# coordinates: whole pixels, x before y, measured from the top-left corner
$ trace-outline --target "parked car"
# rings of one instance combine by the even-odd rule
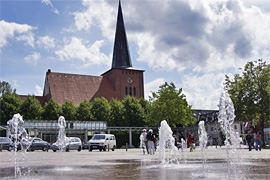
[[[68,140],[65,146],[64,148],[63,146],[63,151],[64,149],[67,153],[70,150],[76,150],[81,151],[82,147],[82,143],[80,138],[76,137],[68,137]],[[55,144],[52,144],[51,148],[55,153],[56,151],[61,149],[60,145],[57,145],[57,143],[53,143]]]
[[[105,151],[109,148],[110,149],[113,151],[115,150],[116,146],[116,139],[114,135],[112,134],[96,134],[88,141],[89,151],[92,151],[94,149],[99,149],[101,152],[102,150]]]
[[[17,151],[24,149],[29,151],[29,149],[28,149],[30,146],[32,142],[33,138],[31,137],[27,137],[29,138],[23,138],[19,141],[16,142]]]
[[[89,149],[89,147],[88,143],[84,143],[82,146],[83,151],[85,149]]]
[[[33,138],[31,139],[30,140],[30,144],[27,148],[26,146],[27,150],[28,151],[41,150],[49,152],[48,151],[49,147],[49,143],[46,141],[44,141],[40,138]]]
[[[7,137],[0,137],[0,151],[5,150],[11,151],[13,148],[13,144],[11,139]]]

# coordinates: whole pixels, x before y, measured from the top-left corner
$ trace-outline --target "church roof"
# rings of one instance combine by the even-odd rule
[[[117,20],[115,38],[113,55],[112,68],[125,68],[132,67],[132,65],[130,55],[128,45],[126,34],[123,17],[121,5],[121,2],[119,1],[118,13]]]
[[[94,100],[94,97],[104,97],[109,100],[113,97],[115,97],[115,93],[110,83],[104,78],[100,76],[81,75],[75,74],[71,74],[51,72],[47,72],[46,82],[45,86],[48,86],[52,98],[53,98],[60,104],[62,105],[68,100],[72,101],[75,106],[78,106],[82,101],[86,100],[90,101]]]

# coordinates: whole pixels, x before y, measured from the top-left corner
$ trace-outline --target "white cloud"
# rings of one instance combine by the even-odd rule
[[[152,92],[154,92],[158,91],[160,85],[161,85],[165,83],[165,79],[163,78],[158,78],[154,80],[145,84],[144,86],[145,96],[144,94],[145,98],[145,99],[149,99],[149,96],[152,96]]]
[[[187,95],[187,99],[194,108],[204,108],[216,109],[220,94],[223,90],[223,82],[225,78],[225,74],[233,74],[238,73],[238,68],[244,66],[247,62],[261,58],[270,63],[270,37],[270,15],[269,2],[261,0],[256,1],[246,0],[222,0],[214,1],[210,0],[198,1],[178,1],[148,0],[143,3],[140,1],[122,1],[122,8],[128,40],[136,45],[137,60],[148,65],[152,69],[170,72],[175,71],[179,72],[183,86],[183,92]],[[114,38],[118,1],[90,0],[83,0],[84,10],[74,13],[75,23],[78,31],[85,30],[89,31],[93,26],[100,28],[105,39],[112,43]],[[145,84],[145,96],[147,99],[150,94],[151,88],[147,88],[148,84]],[[156,89],[162,83],[158,83]]]
[[[27,55],[24,59],[27,63],[35,66],[36,64],[37,66],[37,61],[39,60],[41,56],[40,57],[40,53],[36,52],[32,52],[34,53]]]
[[[13,88],[17,89],[21,86],[17,83],[17,80],[14,80],[13,83]]]
[[[60,60],[78,60],[82,61],[85,67],[87,67],[94,64],[99,65],[104,64],[109,65],[110,63],[109,57],[100,51],[100,49],[104,43],[104,41],[103,40],[97,41],[90,45],[87,41],[83,41],[83,40],[72,36],[70,40],[64,40],[65,44],[63,48],[56,51],[55,52],[57,56],[58,56]]]
[[[42,96],[43,92],[42,88],[40,86],[36,85],[35,88],[35,95],[38,96]]]
[[[81,12],[77,12],[73,13],[75,21],[75,24],[78,30],[86,30],[88,31],[92,26],[96,26],[100,28],[102,31],[103,36],[107,38],[111,43],[114,39],[115,30],[116,22],[116,16],[117,10],[116,6],[114,7],[110,6],[110,2],[106,2],[103,0],[83,0],[83,4],[87,9]],[[116,5],[114,2],[117,2],[115,1],[114,0],[113,4]]]
[[[42,3],[46,3],[45,4],[50,6],[52,11],[56,14],[59,14],[59,12],[52,4],[50,0],[42,0]]]
[[[208,71],[217,72],[228,69],[241,67],[248,61],[260,58],[268,59],[270,52],[270,39],[264,37],[270,37],[270,13],[261,10],[263,1],[260,1],[260,6],[245,6],[242,1],[238,0],[200,1],[169,1],[156,0],[154,4],[153,1],[146,1],[143,3],[135,1],[122,1],[123,13],[126,26],[128,39],[133,41],[137,44],[138,61],[148,63],[150,68],[171,71],[175,69],[181,72],[186,69],[190,69],[202,72]],[[87,8],[84,12],[76,13],[78,19],[75,18],[78,30],[89,29],[94,23],[98,24],[102,31],[105,38],[110,40],[114,37],[116,12],[117,7],[117,3],[101,1],[85,1],[82,1]],[[218,58],[218,62],[214,61]],[[225,63],[229,61],[233,63]]]
[[[37,43],[41,48],[43,46],[45,49],[54,48],[55,46],[54,38],[47,36],[43,36],[45,37],[39,37]]]
[[[19,41],[25,41],[25,45],[28,45],[34,48],[34,39],[35,41],[34,34],[31,32],[29,32],[29,33],[21,35],[15,38]]]
[[[192,75],[185,75],[182,79],[182,83],[183,93],[186,95],[188,103],[192,105],[193,108],[200,109],[218,109],[218,107],[217,107],[221,93],[223,92],[223,84],[225,77],[225,75],[221,73],[213,74],[215,73],[208,73],[210,74],[205,74],[200,76]]]
[[[13,39],[15,36],[18,41],[25,41],[28,46],[34,47],[34,33],[33,35],[32,31],[38,28],[25,24],[20,24],[12,22],[7,22],[3,20],[1,20],[0,23],[0,48],[4,47],[4,46],[8,45],[8,39]]]

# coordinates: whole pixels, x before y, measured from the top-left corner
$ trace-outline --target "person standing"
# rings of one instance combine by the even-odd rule
[[[174,142],[174,146],[178,148],[179,149],[178,147],[177,138],[176,134],[173,134]]]
[[[151,128],[147,134],[147,138],[149,150],[150,155],[154,154],[152,155],[154,155],[155,151],[155,147],[154,143],[155,137],[153,133],[153,131]]]
[[[252,143],[252,140],[253,138],[251,134],[250,133],[249,131],[247,137],[246,135],[246,140],[247,142],[249,147],[249,151],[253,150],[252,149],[251,147]]]
[[[143,137],[143,139],[148,155],[149,153],[148,147],[147,134],[147,130],[145,129],[144,128],[142,133]]]
[[[187,141],[187,142],[190,148],[190,152],[194,151],[193,150],[193,146],[194,140],[192,136],[190,134]]]
[[[260,151],[261,151],[261,147],[262,143],[261,138],[261,132],[260,132],[256,134],[256,151],[258,151],[258,146]]]

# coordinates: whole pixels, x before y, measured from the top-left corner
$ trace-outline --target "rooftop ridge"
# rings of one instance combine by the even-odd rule
[[[50,72],[52,71],[49,72],[48,70],[47,74],[57,74],[66,75],[79,76],[88,76],[100,78],[103,76],[94,75],[92,75],[78,74],[69,73],[55,72]]]

